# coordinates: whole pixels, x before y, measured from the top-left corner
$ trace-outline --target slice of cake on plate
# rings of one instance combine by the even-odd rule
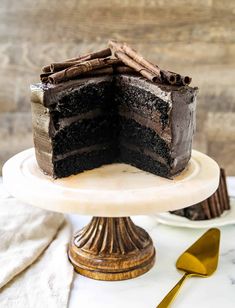
[[[219,217],[226,211],[230,210],[230,202],[227,189],[226,178],[224,169],[220,168],[220,179],[219,186],[215,193],[211,196],[205,200],[199,203],[186,208],[170,212],[173,214],[188,218],[188,219],[193,220],[207,220]]]

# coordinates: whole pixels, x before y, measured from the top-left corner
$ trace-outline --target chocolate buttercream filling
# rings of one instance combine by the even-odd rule
[[[167,144],[170,144],[171,140],[171,130],[169,126],[163,127],[163,125],[161,119],[160,120],[161,113],[157,111],[153,112],[147,111],[144,112],[145,116],[141,115],[136,111],[138,110],[131,110],[127,107],[123,106],[119,106],[119,114],[123,117],[131,119],[135,121],[141,125],[149,128],[156,132]]]
[[[54,162],[55,161],[67,158],[67,157],[79,154],[83,154],[93,152],[91,151],[96,151],[105,149],[110,147],[114,145],[112,144],[95,144],[97,145],[93,145],[86,147],[85,147],[71,151],[68,153],[56,155],[54,158]]]
[[[122,117],[129,118],[134,120],[141,125],[149,128],[153,130],[168,144],[171,142],[170,126],[163,127],[162,123],[160,118],[161,114],[160,112],[153,112],[145,111],[145,116],[140,115],[137,111],[138,110],[131,110],[127,107],[123,106],[119,106],[118,109],[119,109],[119,113]],[[58,120],[59,129],[62,129],[77,121],[81,120],[85,120],[92,119],[99,116],[103,115],[104,113],[101,108],[97,108],[97,109],[89,111],[85,113],[70,117],[66,118],[62,118]]]
[[[77,121],[81,120],[85,120],[92,119],[101,115],[105,113],[104,112],[102,109],[98,108],[84,113],[78,115],[66,118],[62,118],[58,120],[59,129],[62,129]]]
[[[140,148],[132,144],[128,144],[125,142],[120,142],[121,146],[131,150],[134,151],[139,152],[152,158],[152,159],[157,161],[161,163],[162,164],[167,165],[167,159],[161,156],[161,155],[146,148]]]
[[[67,157],[79,154],[85,154],[94,151],[105,149],[110,147],[114,145],[112,144],[97,144],[99,145],[94,145],[86,147],[81,148],[76,150],[74,150],[68,153],[56,155],[54,158],[54,161],[61,160],[67,158]],[[120,145],[129,149],[133,151],[135,151],[143,153],[148,156],[149,156],[153,159],[165,165],[167,165],[167,159],[166,159],[159,154],[156,153],[148,149],[144,148],[145,149],[140,149],[140,148],[134,145],[125,143],[126,142],[121,142],[121,144]]]

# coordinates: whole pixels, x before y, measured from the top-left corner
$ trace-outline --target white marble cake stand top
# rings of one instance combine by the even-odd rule
[[[145,172],[126,164],[115,164],[103,166],[99,168],[62,179],[55,180],[44,174],[39,168],[37,164],[33,147],[16,155],[7,161],[3,168],[3,182],[7,190],[14,196],[20,200],[32,205],[53,211],[68,213],[73,213],[96,216],[111,217],[117,217],[134,215],[153,214],[186,207],[201,201],[205,199],[215,191],[218,185],[219,177],[219,168],[216,162],[206,155],[194,150],[192,152],[192,157],[186,169],[172,180],[167,179]]]

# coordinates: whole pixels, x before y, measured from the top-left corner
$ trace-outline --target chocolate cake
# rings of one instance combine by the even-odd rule
[[[184,209],[173,211],[171,213],[176,215],[185,217],[191,220],[206,220],[215,218],[220,216],[224,213],[223,212],[230,209],[230,203],[227,189],[226,178],[224,169],[220,168],[220,179],[219,186],[215,193],[211,196],[205,200],[197,204],[196,204]]]
[[[102,69],[102,59],[91,60],[95,67],[94,74],[83,74],[91,67],[85,62],[85,71],[81,67],[84,63],[76,65],[59,72],[46,72],[48,67],[44,69],[43,82],[31,86],[34,141],[37,161],[39,166],[45,173],[57,178],[64,177],[107,164],[118,162],[128,163],[141,169],[165,177],[170,178],[185,168],[191,156],[192,137],[195,127],[195,112],[197,88],[190,87],[176,80],[180,75],[173,73],[174,84],[160,80],[159,75],[155,81],[155,75],[151,71],[149,79],[126,66],[122,70],[118,68],[116,60],[112,60],[116,66],[110,66],[110,59],[107,67],[106,61]],[[79,78],[73,74],[75,70],[79,70]],[[59,65],[65,67],[70,61]],[[165,72],[162,76],[169,76]]]

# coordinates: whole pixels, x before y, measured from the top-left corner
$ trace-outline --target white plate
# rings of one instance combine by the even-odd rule
[[[225,211],[220,217],[208,220],[194,221],[192,221],[184,217],[168,213],[169,212],[157,214],[156,216],[155,216],[158,222],[166,225],[179,227],[194,228],[206,228],[223,226],[233,224],[235,224],[235,198],[233,197],[234,198],[230,198],[231,209],[229,211]]]

